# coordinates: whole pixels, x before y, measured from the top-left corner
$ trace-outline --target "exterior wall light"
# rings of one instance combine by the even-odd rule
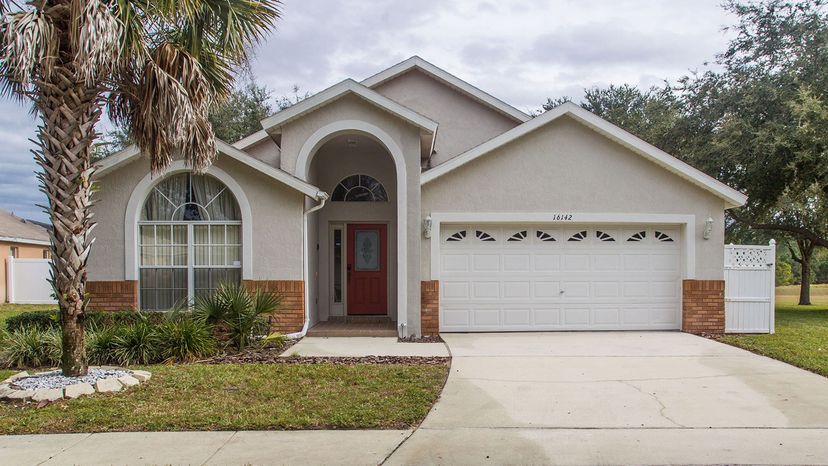
[[[432,225],[432,219],[431,215],[428,215],[423,221],[423,234],[426,239],[430,239],[431,237]]]
[[[706,221],[705,220],[705,224],[703,232],[703,239],[708,240],[710,239],[712,233],[714,220],[713,221],[712,217],[708,217]]]

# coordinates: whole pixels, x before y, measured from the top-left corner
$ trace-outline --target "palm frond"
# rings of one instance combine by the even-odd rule
[[[120,63],[123,31],[123,26],[113,11],[113,4],[100,0],[72,0],[72,28],[70,36],[75,55],[75,65],[80,78],[92,87],[102,76],[107,76]]]
[[[47,16],[40,9],[32,9],[6,15],[3,22],[2,53],[0,57],[0,71],[4,77],[3,90],[6,94],[26,92],[39,72],[47,78],[57,54],[58,44],[58,37],[54,26]]]

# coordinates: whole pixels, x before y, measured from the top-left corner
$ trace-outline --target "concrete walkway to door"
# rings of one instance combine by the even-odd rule
[[[571,464],[764,463],[828,463],[828,379],[791,366],[713,341],[677,332],[611,333],[455,334],[442,335],[454,356],[450,376],[440,400],[418,430],[389,458],[389,464],[442,464],[560,463]]]

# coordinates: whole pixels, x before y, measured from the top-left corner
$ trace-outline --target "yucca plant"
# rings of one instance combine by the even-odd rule
[[[118,330],[114,340],[114,350],[113,354],[118,363],[127,366],[135,364],[147,365],[158,361],[160,354],[160,342],[157,330],[146,321],[142,321],[123,327]]]
[[[176,154],[184,158],[196,173],[203,173],[216,155],[214,134],[208,119],[209,108],[229,95],[234,80],[233,69],[246,60],[251,45],[258,42],[279,16],[280,0],[46,0],[23,2],[0,0],[0,85],[4,93],[31,102],[35,113],[40,117],[34,157],[40,167],[39,180],[48,201],[47,210],[54,228],[52,239],[52,284],[61,312],[63,348],[62,372],[73,377],[88,372],[84,341],[84,313],[86,305],[86,264],[90,249],[92,224],[90,210],[94,166],[92,160],[95,127],[105,110],[116,125],[124,128],[147,157],[154,173],[161,173]]]
[[[28,327],[9,333],[3,344],[0,354],[0,360],[5,367],[19,368],[49,366],[56,364],[60,359],[61,352],[60,347],[60,334],[55,330],[41,330],[35,327]]]
[[[276,293],[259,289],[251,291],[238,284],[222,284],[212,295],[198,300],[195,305],[194,316],[198,319],[213,325],[226,325],[229,331],[232,344],[239,350],[245,349],[250,343],[253,338],[266,336],[269,330],[267,321],[264,316],[277,310],[281,304],[281,296]]]
[[[89,330],[86,334],[86,346],[89,362],[96,365],[103,365],[117,363],[119,362],[115,356],[116,340],[118,333],[119,327],[107,326],[102,326]]]
[[[212,355],[216,349],[216,342],[208,325],[201,321],[188,317],[184,317],[170,320],[161,325],[159,329],[159,353],[162,359],[174,360],[180,362],[189,362],[201,357]]]

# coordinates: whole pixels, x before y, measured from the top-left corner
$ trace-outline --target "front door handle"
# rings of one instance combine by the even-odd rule
[[[346,275],[347,283],[350,283],[351,280],[352,266],[351,264],[347,264],[347,271]]]

